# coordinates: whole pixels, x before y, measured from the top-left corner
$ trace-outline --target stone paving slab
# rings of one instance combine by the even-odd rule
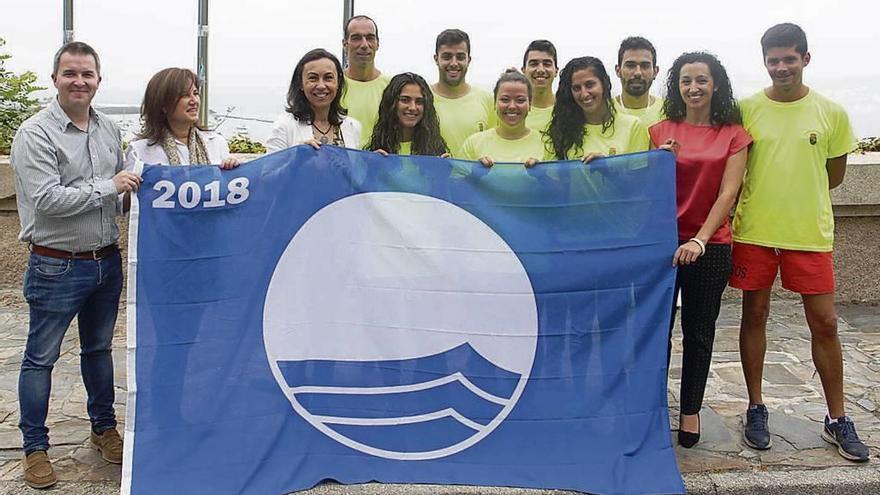
[[[840,328],[845,360],[847,412],[855,419],[860,434],[871,449],[872,463],[857,466],[841,458],[819,435],[826,410],[810,353],[809,334],[798,300],[773,299],[769,324],[765,393],[774,445],[770,451],[759,452],[745,447],[740,436],[746,398],[738,354],[739,301],[725,301],[719,320],[714,357],[701,418],[703,430],[701,442],[693,449],[676,448],[677,459],[690,493],[760,493],[808,495],[814,493],[880,493],[880,306],[868,304],[840,307]],[[62,343],[62,356],[55,368],[49,418],[52,447],[49,453],[61,482],[51,493],[102,495],[119,492],[120,467],[106,463],[89,445],[85,395],[79,372],[78,341],[75,322]],[[27,330],[27,309],[17,289],[0,288],[0,494],[41,494],[22,485],[21,478],[17,396],[17,375]],[[372,485],[343,486],[328,484],[302,493],[310,495],[351,494],[428,494],[563,495],[558,491],[416,485]],[[114,375],[117,392],[117,415],[120,421],[125,417],[125,339],[123,302],[114,339]],[[669,383],[671,429],[677,428],[681,354],[680,331],[676,329]],[[853,491],[829,490],[828,479],[853,480]]]

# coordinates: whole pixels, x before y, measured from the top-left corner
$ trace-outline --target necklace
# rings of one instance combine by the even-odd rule
[[[328,123],[328,127],[326,131],[319,129],[321,128],[313,121],[312,126],[320,135],[319,140],[320,144],[329,144],[329,139],[327,135],[332,131],[334,126]]]

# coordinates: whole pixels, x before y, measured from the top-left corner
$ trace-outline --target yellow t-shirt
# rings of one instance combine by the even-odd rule
[[[529,174],[523,163],[530,158],[540,159],[543,154],[543,142],[539,131],[532,130],[523,138],[512,140],[500,137],[495,128],[469,136],[465,141],[457,158],[475,160],[487,155],[495,161],[495,165],[484,174],[479,180],[485,191],[500,201],[512,200],[516,195],[526,193],[537,182]],[[455,169],[455,176],[465,176],[473,174],[474,169],[481,166],[478,164],[469,170]]]
[[[526,125],[530,128],[540,132],[546,130],[552,118],[552,114],[553,106],[542,108],[532,106],[526,119]]]
[[[496,162],[511,162],[522,163],[531,158],[541,159],[544,153],[544,148],[540,133],[532,129],[525,137],[515,140],[505,139],[499,136],[496,129],[491,129],[470,136],[466,139],[461,148],[459,155],[455,155],[456,158],[475,160],[485,156],[492,158]]]
[[[740,101],[745,127],[754,140],[748,159],[747,169],[733,224],[733,236],[735,241],[769,247],[806,251],[827,252],[833,249],[834,220],[829,191],[826,160],[848,154],[857,147],[857,141],[845,110],[838,104],[812,91],[796,102],[777,102],[769,99],[763,90]]]
[[[615,108],[619,114],[624,114],[634,116],[640,119],[645,126],[647,128],[658,122],[666,118],[663,109],[664,98],[655,97],[653,102],[646,107],[638,109],[625,108],[620,95],[615,98]]]
[[[441,134],[445,141],[451,153],[456,156],[467,137],[473,134],[494,128],[495,124],[495,115],[494,100],[491,94],[484,90],[473,86],[468,94],[454,99],[447,98],[435,93],[434,102],[440,125]]]
[[[346,88],[342,97],[342,106],[348,109],[348,115],[361,123],[362,129],[360,142],[362,146],[366,146],[369,142],[378,117],[378,112],[382,94],[385,88],[390,83],[390,78],[383,74],[375,79],[367,82],[358,81],[345,77]]]
[[[412,143],[411,141],[408,141],[404,142],[400,142],[399,147],[398,155],[410,155],[412,154],[411,149],[412,151]]]
[[[567,159],[581,159],[589,153],[599,153],[609,156],[647,151],[650,145],[650,137],[646,128],[638,118],[617,113],[615,116],[614,125],[603,133],[601,124],[594,125],[590,124],[586,125],[581,151],[574,148],[568,150]],[[606,194],[604,191],[609,187],[613,187],[613,183],[605,180],[603,168],[598,170],[588,165],[575,170],[569,178],[570,201],[574,203],[592,202]],[[623,163],[629,168],[639,168],[647,165],[647,159],[642,160],[631,160]],[[545,150],[545,161],[557,160],[551,148]],[[556,171],[550,171],[547,175],[558,180],[563,180]]]
[[[582,150],[573,148],[568,151],[567,159],[580,159],[590,153],[601,153],[608,156],[645,151],[649,150],[650,138],[646,127],[639,118],[623,114],[616,113],[613,126],[604,131],[602,124],[585,124],[585,133],[582,143]],[[545,160],[556,160],[551,150],[545,149]]]

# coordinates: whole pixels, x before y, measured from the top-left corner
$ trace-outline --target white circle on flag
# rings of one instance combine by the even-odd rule
[[[503,422],[522,395],[534,362],[538,330],[537,306],[530,280],[518,256],[496,232],[476,216],[453,204],[436,198],[411,193],[385,192],[360,194],[343,198],[319,210],[298,230],[279,259],[268,288],[263,313],[264,346],[273,375],[297,414],[330,438],[363,453],[396,460],[425,460],[453,455],[481,441]],[[424,426],[430,434],[413,434]],[[396,410],[416,411],[408,414],[392,414]]]

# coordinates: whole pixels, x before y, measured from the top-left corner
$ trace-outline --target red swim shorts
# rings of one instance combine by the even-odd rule
[[[730,286],[747,291],[764,289],[772,287],[778,272],[781,273],[782,286],[786,289],[801,294],[812,295],[833,293],[835,289],[832,252],[813,252],[772,248],[745,243],[733,242],[732,253],[732,273],[730,279]]]

